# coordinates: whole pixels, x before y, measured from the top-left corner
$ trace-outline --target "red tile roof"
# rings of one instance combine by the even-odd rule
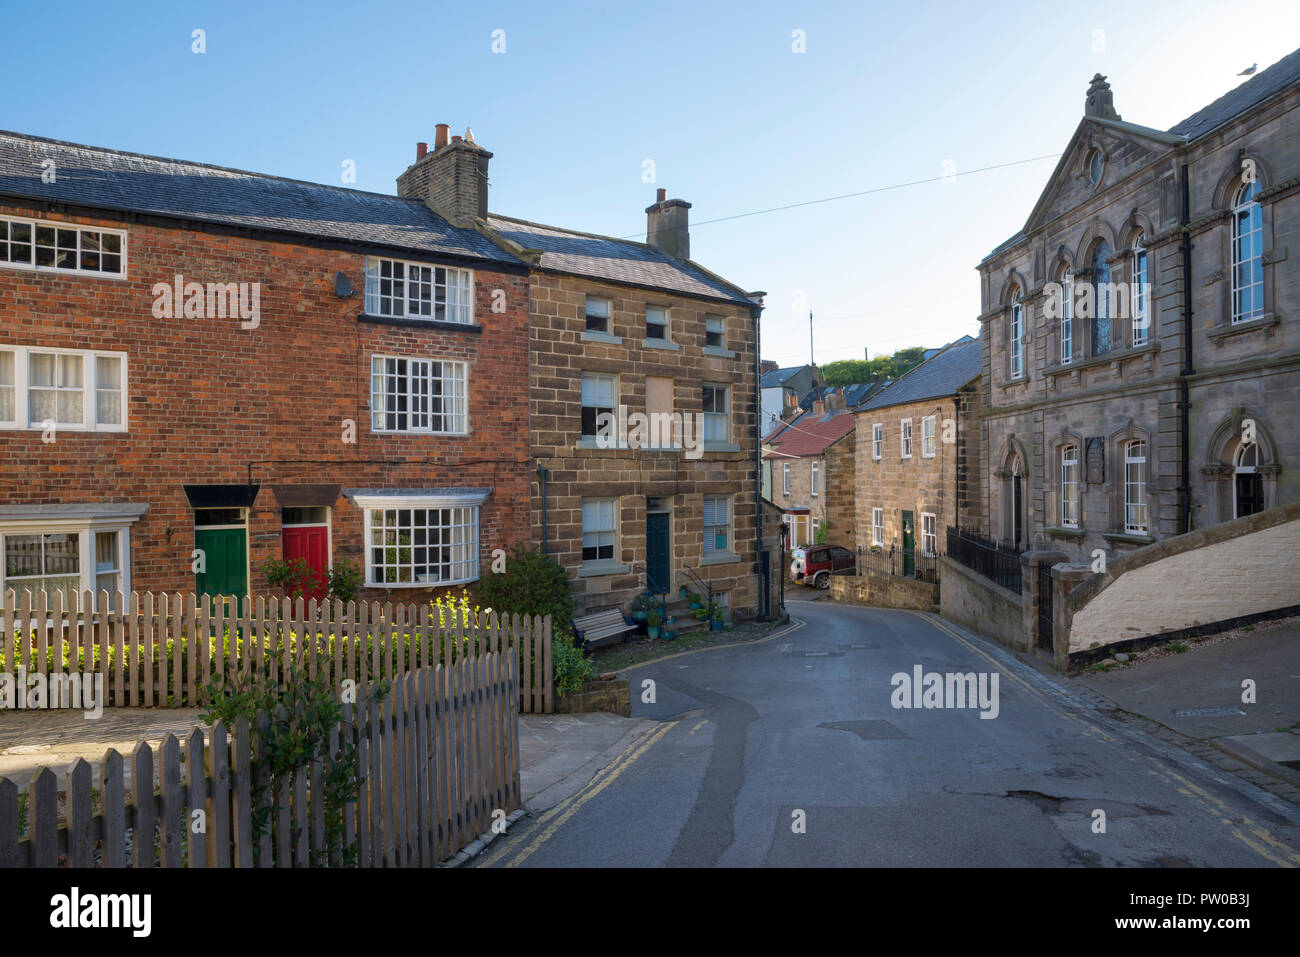
[[[793,421],[784,430],[764,443],[773,449],[763,458],[776,459],[819,456],[832,444],[842,438],[853,430],[855,416],[850,412],[841,410],[833,414],[806,413]]]

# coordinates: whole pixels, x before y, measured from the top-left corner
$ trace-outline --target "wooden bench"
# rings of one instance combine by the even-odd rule
[[[572,620],[576,645],[580,647],[590,648],[613,641],[626,633],[635,631],[638,627],[636,622],[627,620],[619,608],[614,608],[599,612]]]

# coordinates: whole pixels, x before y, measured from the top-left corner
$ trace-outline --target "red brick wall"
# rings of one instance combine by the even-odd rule
[[[138,590],[192,590],[193,515],[181,485],[250,482],[262,485],[249,517],[250,589],[256,594],[267,587],[259,566],[280,554],[280,514],[271,484],[330,483],[366,488],[492,487],[480,513],[480,548],[485,572],[493,549],[529,540],[528,429],[528,277],[475,269],[475,320],[482,334],[359,322],[364,306],[363,254],[186,230],[65,216],[0,205],[0,214],[128,230],[128,278],[121,280],[0,268],[0,344],[128,352],[128,432],[120,433],[58,432],[54,443],[44,444],[39,431],[0,430],[0,503],[143,502],[151,508],[132,528],[132,586]],[[369,356],[376,351],[468,362],[468,437],[372,434],[369,423]],[[261,282],[261,321],[256,329],[242,329],[239,319],[159,319],[152,316],[154,283],[172,283],[175,273],[197,282]],[[333,558],[362,562],[363,514],[342,496],[332,511]],[[333,291],[336,270],[346,273],[357,293],[343,301]],[[490,311],[496,289],[505,290],[505,313]],[[355,421],[355,444],[343,443],[345,419]],[[396,600],[419,600],[423,593],[395,588]]]

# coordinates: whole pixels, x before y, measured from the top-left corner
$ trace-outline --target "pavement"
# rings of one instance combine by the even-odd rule
[[[1187,643],[1188,652],[1152,659],[1138,658],[1111,671],[1086,673],[1072,681],[1105,697],[1121,709],[1157,723],[1182,736],[1210,744],[1240,762],[1297,787],[1300,782],[1300,619],[1258,623],[1249,630],[1239,629],[1222,639]]]
[[[642,718],[626,718],[615,714],[593,713],[556,715],[521,715],[519,732],[520,748],[520,784],[525,806],[534,814],[544,812],[575,794],[638,739],[656,725],[654,721]]]

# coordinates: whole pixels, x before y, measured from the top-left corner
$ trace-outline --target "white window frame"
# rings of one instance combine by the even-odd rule
[[[1231,323],[1236,324],[1258,318],[1265,314],[1262,253],[1263,249],[1263,224],[1262,207],[1256,198],[1259,191],[1257,183],[1243,183],[1234,196],[1231,232],[1231,270],[1232,276]],[[1259,280],[1241,284],[1241,271],[1249,265],[1253,274],[1255,261],[1259,261]],[[1239,308],[1242,292],[1250,290],[1251,308],[1244,311]],[[1243,215],[1247,220],[1248,228],[1244,234],[1241,228]],[[1250,248],[1243,251],[1243,243]]]
[[[1145,234],[1139,234],[1135,240],[1132,253],[1131,312],[1131,345],[1135,347],[1145,345],[1149,338],[1149,311],[1150,307],[1147,286],[1150,266],[1148,253],[1145,243]]]
[[[1066,269],[1063,273],[1060,281],[1062,288],[1062,300],[1060,326],[1060,361],[1062,365],[1071,364],[1073,359],[1074,332],[1073,321],[1074,297],[1074,279],[1072,270]]]
[[[703,404],[703,388],[707,387],[714,390],[715,397],[720,391],[726,406],[725,411],[703,411],[703,428],[700,438],[704,441],[726,443],[731,443],[731,387],[725,384],[709,382],[703,382],[701,396]],[[724,427],[722,437],[710,435],[710,422],[715,426],[720,422]]]
[[[727,495],[704,495],[701,523],[702,527],[702,557],[734,554],[733,523],[734,519],[733,496]],[[716,534],[719,529],[725,529],[726,547],[720,550],[716,547]],[[719,504],[726,509],[725,521],[720,523],[716,521]],[[713,502],[713,522],[709,522],[709,501]]]
[[[0,261],[0,268],[5,268],[123,280],[127,278],[128,263],[127,254],[127,231],[58,221],[9,216],[2,216],[0,220],[0,248],[5,256]],[[50,228],[77,231],[77,268],[71,268],[36,264],[36,232],[38,228]],[[81,267],[82,255],[89,251],[83,249],[83,233],[109,234],[120,238],[120,272],[111,272]],[[30,226],[31,260],[25,263],[9,261],[9,239],[14,224]]]
[[[469,435],[468,397],[469,393],[469,363],[458,360],[376,353],[371,355],[370,380],[370,424],[372,434],[408,434]],[[408,407],[404,412],[387,408],[388,378],[401,374],[388,371],[386,365],[389,361],[407,363],[405,399]],[[376,421],[386,421],[389,415],[407,415],[407,428],[378,427]],[[435,379],[442,383],[443,390],[438,397],[442,400],[443,412],[433,412],[434,395],[431,388]],[[428,392],[424,394],[425,406],[422,410],[414,407],[414,402],[422,396],[416,391],[419,382],[427,384]],[[434,420],[437,415],[442,416],[444,426],[449,422],[460,425],[459,429],[433,429]],[[460,375],[447,375],[445,369],[450,366],[458,370]],[[442,375],[434,376],[434,365],[443,367]],[[460,391],[447,391],[448,384],[461,386]],[[415,425],[416,420],[423,420],[426,424],[422,426]],[[451,412],[446,411],[448,403],[453,407]]]
[[[790,495],[790,462],[783,462],[783,495],[788,496]]]
[[[1240,517],[1239,512],[1240,503],[1236,479],[1236,475],[1256,473],[1260,460],[1260,447],[1258,442],[1240,444],[1233,456],[1233,485],[1232,489],[1233,511],[1233,518]],[[1252,456],[1253,463],[1249,465],[1243,464],[1247,454]]]
[[[139,515],[94,517],[82,516],[65,516],[54,514],[37,518],[0,518],[0,608],[5,607],[5,592],[10,588],[6,574],[8,566],[5,552],[7,536],[59,534],[78,534],[78,574],[80,578],[76,599],[71,608],[65,605],[65,610],[81,610],[81,602],[85,591],[91,591],[97,604],[98,598],[95,541],[96,533],[117,533],[117,572],[120,577],[122,595],[129,596],[131,591],[131,557],[130,528]]]
[[[581,564],[584,569],[595,569],[618,565],[621,559],[620,528],[621,524],[620,499],[616,496],[606,497],[584,497],[581,502],[582,543],[580,549]],[[610,535],[611,554],[609,558],[595,558],[589,560],[581,556],[587,547],[586,543],[588,534],[596,536],[596,547],[598,551],[604,545],[601,536]],[[589,528],[587,523],[588,505],[595,506],[598,524],[600,507],[608,505],[610,509],[611,525],[607,528],[599,524],[595,527]]]
[[[646,308],[644,337],[646,341],[669,343],[673,341],[671,337],[671,312],[670,307],[647,303]],[[662,324],[664,333],[662,338],[649,336],[649,327],[651,323],[651,311],[660,311],[663,317]],[[654,324],[659,325],[658,320]]]
[[[1061,447],[1059,461],[1060,489],[1060,525],[1064,528],[1078,528],[1080,524],[1079,503],[1079,470],[1080,466],[1078,445],[1072,443]]]
[[[1009,378],[1018,379],[1022,377],[1024,372],[1023,355],[1023,305],[1018,291],[1016,298],[1011,304],[1009,316]]]
[[[723,315],[705,314],[705,348],[727,349],[726,319]],[[715,333],[721,337],[719,343],[708,343],[708,336]],[[716,324],[717,328],[710,328]]]
[[[1150,527],[1148,490],[1148,459],[1146,453],[1147,443],[1142,439],[1126,441],[1124,445],[1124,527],[1126,533],[1144,535],[1149,534]],[[1136,447],[1141,447],[1141,454],[1133,453]],[[1141,516],[1141,521],[1135,520],[1135,516]]]
[[[878,461],[882,459],[883,455],[883,445],[884,441],[883,424],[878,422],[872,424],[872,459]]]
[[[912,419],[909,418],[900,420],[900,448],[901,458],[906,459],[912,458]]]
[[[425,589],[472,582],[479,579],[480,560],[479,551],[481,516],[481,506],[487,496],[486,492],[426,495],[422,494],[380,495],[361,494],[353,496],[353,501],[364,513],[363,561],[366,587],[388,589]],[[470,523],[458,525],[453,512],[451,528],[467,527],[472,529],[472,541],[450,543],[453,556],[451,560],[453,575],[450,579],[437,581],[389,582],[376,579],[376,568],[372,563],[371,548],[387,546],[373,544],[374,512],[393,510],[419,510],[470,509]],[[460,576],[454,574],[457,569],[464,571],[472,570],[472,574]],[[462,549],[467,553],[459,558],[454,557],[456,549]]]
[[[810,463],[810,493],[812,497],[819,497],[820,472],[820,464],[817,460]]]
[[[82,402],[82,421],[78,423],[53,423],[54,431],[101,432],[119,433],[128,431],[129,381],[128,354],[124,352],[0,345],[0,354],[13,354],[13,384],[0,384],[0,388],[13,390],[13,419],[0,419],[0,430],[45,431],[43,422],[31,423],[31,401],[30,365],[32,355],[79,356],[82,364],[81,388]],[[99,423],[97,415],[98,377],[98,359],[112,359],[119,362],[121,371],[120,403],[121,423]]]
[[[585,298],[584,313],[584,332],[596,332],[606,335],[613,335],[613,300],[608,297],[587,294]],[[594,302],[604,304],[605,312],[603,316],[598,313],[593,315],[591,308]],[[593,329],[590,324],[591,318],[603,319],[605,328],[601,329]]]
[[[871,544],[874,546],[883,546],[884,542],[884,509],[880,507],[872,507],[872,537]]]
[[[379,317],[409,319],[415,321],[444,322],[459,325],[474,325],[474,274],[472,270],[430,263],[369,255],[366,259],[364,299],[366,314]],[[381,274],[384,263],[389,265],[393,273],[388,281],[402,285],[401,295],[393,292],[387,297],[381,295],[380,284],[384,279]],[[427,300],[421,295],[413,299],[410,288],[413,283],[422,288],[428,286],[427,315],[421,311],[411,312],[412,301],[422,306]],[[382,301],[385,297],[402,306],[398,312],[390,305],[390,311],[384,311]],[[447,281],[442,284],[436,283],[437,270],[443,270]],[[443,318],[437,318],[437,307],[441,304],[444,308]],[[420,271],[420,278],[411,278],[412,269]],[[440,304],[437,294],[439,289],[445,290]],[[453,289],[458,291],[454,301],[449,297]],[[395,273],[400,265],[402,275],[399,279]],[[451,283],[453,275],[462,282]],[[428,270],[428,278],[422,274]]]
[[[928,458],[936,457],[936,415],[931,415],[922,418],[922,458]]]
[[[926,557],[935,557],[937,553],[937,517],[935,513],[921,512],[920,532],[921,554]]]
[[[617,416],[619,401],[621,397],[621,384],[619,375],[603,373],[583,372],[579,378],[580,396],[580,410],[579,437],[583,439],[596,439],[599,435],[599,421],[595,425],[595,431],[589,434],[585,432],[581,413],[589,408],[608,411],[612,415]],[[588,381],[594,386],[608,385],[611,391],[612,404],[608,405],[588,404]],[[620,441],[620,437],[616,434],[609,437],[615,445]]]

